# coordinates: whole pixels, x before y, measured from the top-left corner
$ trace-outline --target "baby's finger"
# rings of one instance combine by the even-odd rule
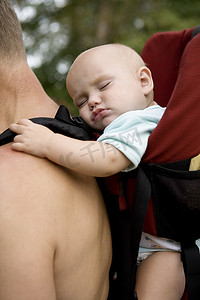
[[[30,120],[26,119],[22,119],[18,121],[17,124],[19,125],[28,126],[33,124],[34,123]]]
[[[11,131],[17,133],[18,134],[22,134],[24,129],[24,126],[22,125],[16,124],[18,123],[14,123],[12,124],[11,124],[9,128],[10,128]]]
[[[13,140],[14,143],[22,143],[23,141],[22,136],[20,135],[16,135]]]
[[[12,143],[11,148],[16,151],[19,151],[24,152],[24,145],[21,143]]]

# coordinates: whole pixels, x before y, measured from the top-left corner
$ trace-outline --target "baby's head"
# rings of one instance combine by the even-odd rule
[[[88,125],[98,130],[102,130],[121,114],[131,110],[143,109],[153,104],[153,83],[150,70],[145,65],[141,57],[133,50],[125,45],[117,44],[108,44],[89,49],[78,56],[70,68],[67,78],[67,88],[75,104],[78,108],[81,116]]]

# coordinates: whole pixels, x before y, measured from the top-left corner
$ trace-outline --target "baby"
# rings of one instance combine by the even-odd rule
[[[158,124],[165,110],[154,101],[153,94],[153,82],[150,70],[145,65],[141,57],[132,49],[126,46],[118,44],[109,44],[90,49],[79,55],[70,68],[67,78],[67,88],[83,120],[91,127],[103,133],[96,141],[81,141],[54,133],[47,128],[33,123],[29,120],[22,120],[10,126],[11,131],[18,133],[12,145],[13,150],[22,151],[37,156],[46,158],[69,169],[95,177],[106,177],[122,171],[129,171],[137,167],[146,149],[149,136]],[[156,237],[143,233],[138,258],[139,265],[138,269],[136,287],[139,299],[160,300],[180,299],[184,291],[185,279],[179,253],[180,249],[179,243]],[[164,265],[166,269],[161,269]]]

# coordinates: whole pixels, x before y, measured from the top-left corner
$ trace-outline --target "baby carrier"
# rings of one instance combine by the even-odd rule
[[[200,238],[200,171],[188,171],[191,159],[200,153],[200,142],[199,138],[200,122],[199,114],[200,110],[200,57],[199,53],[200,41],[200,25],[194,28],[175,32],[163,32],[154,34],[145,44],[142,54],[144,61],[151,70],[155,86],[155,101],[162,106],[168,106],[160,122],[149,138],[148,147],[138,170],[123,180],[125,188],[126,197],[131,213],[129,222],[126,226],[131,238],[126,240],[126,247],[130,247],[124,259],[124,276],[127,280],[121,284],[128,292],[121,295],[121,299],[133,299],[134,284],[133,280],[136,270],[136,262],[141,234],[142,230],[150,234],[179,241],[182,249],[181,254],[184,266],[188,295],[183,299],[194,300],[200,299],[200,254],[195,242]],[[127,257],[130,261],[128,265]]]

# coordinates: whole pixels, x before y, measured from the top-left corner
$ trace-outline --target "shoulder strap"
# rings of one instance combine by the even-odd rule
[[[149,181],[146,175],[142,169],[143,168],[139,168],[135,193],[132,209],[131,218],[131,238],[130,236],[131,241],[132,257],[133,275],[134,281],[135,281],[136,265],[139,246],[140,240],[145,218],[147,211],[148,206],[151,195],[151,186]]]
[[[35,123],[40,124],[47,127],[51,130],[56,133],[58,133],[71,137],[83,140],[90,140],[92,137],[93,130],[87,125],[84,122],[81,118],[77,117],[71,117],[68,110],[65,106],[61,105],[58,110],[54,118],[41,117],[29,119]],[[16,134],[10,131],[10,129],[5,130],[0,136],[0,146],[8,143],[13,141],[14,138]]]
[[[184,248],[184,245],[182,248],[182,259],[184,267],[187,282],[188,292],[188,300],[199,300],[200,296],[200,255],[198,247],[194,244],[194,245],[188,248]]]

